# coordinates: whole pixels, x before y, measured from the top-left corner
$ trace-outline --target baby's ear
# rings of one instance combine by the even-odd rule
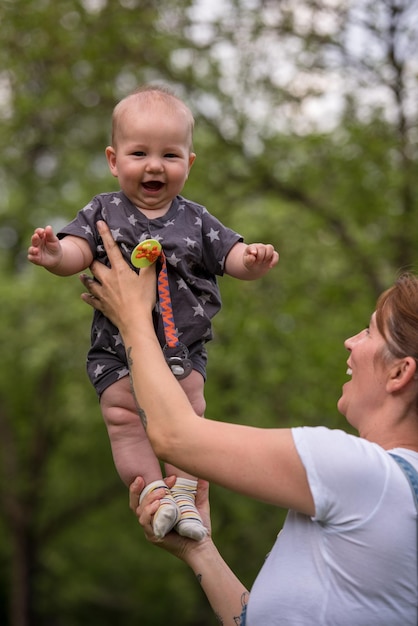
[[[196,154],[192,152],[189,155],[189,172],[196,158]]]
[[[116,151],[115,150],[112,146],[108,146],[105,150],[105,153],[109,168],[112,175],[116,177],[118,176],[117,167]]]

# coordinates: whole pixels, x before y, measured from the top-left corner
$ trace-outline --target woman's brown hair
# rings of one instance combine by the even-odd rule
[[[378,329],[385,339],[389,350],[393,355],[399,358],[410,356],[414,358],[418,365],[418,277],[411,273],[405,272],[399,276],[394,285],[381,294],[376,305],[376,321]]]

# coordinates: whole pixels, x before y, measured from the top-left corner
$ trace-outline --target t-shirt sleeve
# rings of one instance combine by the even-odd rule
[[[98,234],[96,226],[97,221],[104,218],[102,214],[102,208],[98,200],[95,197],[92,201],[79,211],[74,219],[57,233],[58,238],[61,239],[68,235],[76,236],[86,240],[89,245],[94,257],[96,257],[101,240]]]
[[[225,269],[225,260],[232,247],[237,243],[244,240],[240,234],[222,224],[220,221],[208,212],[204,212],[202,217],[203,257],[203,265],[212,273],[219,276],[223,276]]]
[[[323,427],[302,427],[292,429],[293,438],[299,455],[305,468],[315,505],[315,513],[314,520],[330,524],[339,524],[356,523],[367,514],[371,515],[379,503],[389,476],[391,460],[389,456],[380,446],[340,430],[333,430]]]

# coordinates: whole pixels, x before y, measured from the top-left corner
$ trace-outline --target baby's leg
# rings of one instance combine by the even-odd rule
[[[180,510],[181,516],[180,521],[176,524],[176,529],[179,534],[196,540],[202,540],[207,534],[207,530],[204,526],[201,518],[195,506],[195,500],[197,485],[197,478],[177,468],[172,465],[166,464],[165,468],[167,475],[175,474],[177,477],[176,484],[172,487],[171,492]],[[204,395],[204,380],[202,375],[194,369],[188,377],[179,381],[187,396],[197,415],[203,417],[206,406]]]
[[[114,462],[117,470],[122,480],[128,487],[137,476],[143,476],[146,485],[140,497],[157,488],[163,488],[167,492],[161,500],[160,507],[154,516],[153,527],[155,535],[161,538],[171,530],[179,519],[180,515],[179,509],[163,480],[160,464],[151,446],[138,414],[128,377],[124,377],[108,387],[103,393],[100,400],[100,405],[110,440]]]
[[[100,400],[101,411],[108,431],[114,462],[119,475],[128,488],[137,476],[142,476],[146,484],[162,478],[161,468],[158,460],[155,455],[138,414],[128,377],[126,376],[109,386],[102,394]]]

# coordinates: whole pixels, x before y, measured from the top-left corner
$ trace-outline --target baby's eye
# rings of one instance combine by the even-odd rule
[[[177,156],[177,154],[173,153],[166,153],[165,156],[167,158],[176,158]]]
[[[134,153],[133,151],[133,156],[136,156],[141,157],[145,156],[145,152],[141,151],[135,151]]]

